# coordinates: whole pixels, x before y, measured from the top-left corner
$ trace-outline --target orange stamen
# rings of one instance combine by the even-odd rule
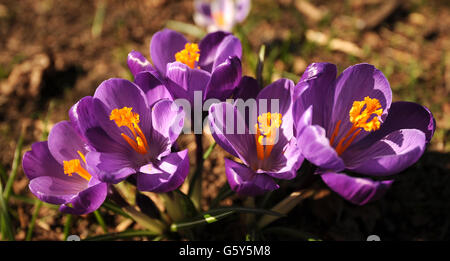
[[[73,159],[69,161],[63,161],[64,174],[69,175],[67,176],[72,176],[73,173],[76,173],[81,177],[87,180],[88,182],[91,178],[91,175],[89,174],[87,170],[86,170],[81,166],[80,161],[79,159]]]
[[[138,124],[140,120],[139,119],[139,114],[132,112],[132,107],[124,107],[121,109],[114,109],[111,113],[110,120],[114,120],[117,126],[120,127],[124,126],[130,129],[133,135],[134,140],[128,136],[124,133],[121,133],[121,135],[128,144],[137,152],[141,154],[146,154],[147,152],[148,144],[144,134],[143,133]]]
[[[333,144],[334,140],[337,135],[338,131],[339,133],[339,129],[341,122],[341,121],[340,119],[337,123],[331,138],[330,139],[330,144]]]
[[[200,50],[197,44],[191,43],[186,43],[185,45],[185,49],[182,50],[176,53],[175,56],[176,61],[180,62],[187,65],[188,66],[193,69],[195,68],[195,63],[200,61],[199,60],[200,54]]]
[[[378,130],[381,124],[378,117],[382,114],[383,110],[379,101],[375,98],[371,98],[367,96],[363,101],[354,101],[352,107],[349,112],[349,120],[353,125],[343,138],[340,139],[335,149],[338,155],[340,155],[347,149],[360,133],[362,129],[368,132]],[[334,130],[330,139],[330,144],[334,144],[334,141],[338,134],[341,122],[339,119]]]
[[[279,113],[273,113],[267,112],[269,113],[264,113],[258,117],[258,122],[255,126],[257,132],[255,136],[256,144],[257,155],[258,159],[263,160],[268,158],[271,153],[277,137],[277,131],[281,125],[282,119],[282,115]]]

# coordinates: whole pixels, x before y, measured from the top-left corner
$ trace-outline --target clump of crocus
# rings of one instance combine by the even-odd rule
[[[248,15],[250,11],[251,1],[249,0],[214,0],[210,1],[204,0],[195,0],[194,3],[195,11],[194,16],[194,20],[199,26],[206,27],[209,32],[212,32],[220,30],[225,31],[231,31],[236,24],[242,22]]]
[[[23,158],[23,168],[26,175],[30,180],[29,187],[32,193],[41,200],[48,203],[61,205],[59,210],[66,213],[82,215],[92,212],[99,208],[104,201],[107,194],[107,184],[100,181],[99,180],[96,172],[86,164],[86,154],[89,153],[89,147],[70,122],[64,121],[55,125],[49,134],[48,141],[33,143],[31,151],[26,152]]]
[[[153,66],[142,54],[136,51],[132,51],[128,56],[128,65],[135,78],[137,85],[140,85],[138,78],[143,77],[139,81],[152,81],[159,80],[161,85],[167,86],[168,89],[173,98],[178,99],[178,98],[187,99],[192,105],[194,100],[194,91],[202,91],[202,101],[212,98],[223,100],[230,97],[240,80],[242,71],[240,59],[242,55],[242,47],[238,38],[226,32],[217,32],[208,34],[198,43],[189,42],[182,34],[168,29],[165,29],[156,33],[153,37],[150,44],[150,54],[153,62]],[[146,76],[140,75],[141,72],[146,72]]]
[[[304,157],[318,167],[317,173],[330,188],[353,203],[362,205],[378,198],[389,188],[393,179],[375,180],[368,177],[383,178],[400,172],[413,164],[421,157],[427,144],[432,138],[435,128],[433,116],[428,109],[418,104],[410,102],[392,102],[392,93],[388,81],[382,73],[372,65],[366,64],[360,64],[349,67],[336,79],[337,70],[335,65],[327,63],[314,63],[308,67],[296,87],[295,92],[296,102],[294,106],[294,119],[300,119],[306,108],[312,107],[312,125],[305,127],[303,133],[297,137]],[[356,173],[367,177],[356,177],[350,174]],[[304,127],[301,123],[300,128]]]
[[[189,171],[189,161],[187,151],[171,152],[172,147],[182,129],[184,122],[184,111],[169,99],[162,99],[151,105],[142,90],[132,82],[122,79],[110,79],[102,83],[97,89],[93,97],[84,97],[75,107],[77,117],[81,123],[80,127],[81,131],[95,150],[88,153],[86,157],[88,165],[95,169],[100,180],[112,183],[117,183],[136,173],[137,187],[141,191],[164,192],[171,191],[179,187],[184,181]]]
[[[292,94],[294,85],[292,81],[285,79],[280,79],[263,89],[256,97],[257,108],[253,107],[254,113],[247,113],[238,106],[239,99],[234,104],[223,102],[212,105],[209,110],[209,118],[212,134],[217,143],[232,155],[239,158],[242,164],[225,158],[225,166],[227,178],[231,188],[237,193],[245,195],[257,195],[274,190],[280,186],[273,179],[291,179],[296,176],[296,172],[303,160],[293,132],[292,109]],[[255,81],[250,78],[243,78],[241,91],[246,89],[244,85],[248,84],[250,89],[254,89]],[[261,106],[262,100],[268,107]],[[272,103],[272,101],[277,101],[278,107]],[[240,91],[241,96],[246,96]],[[247,114],[250,119],[245,119]]]

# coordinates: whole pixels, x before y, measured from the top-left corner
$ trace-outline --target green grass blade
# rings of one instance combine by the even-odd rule
[[[31,221],[29,225],[25,241],[30,241],[32,237],[33,232],[36,220],[43,202],[37,199],[35,201],[34,210]]]
[[[213,223],[218,221],[235,213],[246,213],[261,214],[277,216],[277,217],[284,216],[281,214],[273,211],[262,209],[251,208],[239,207],[226,207],[210,210],[197,217],[181,222],[173,223],[170,228],[171,232],[176,232],[181,229],[185,229],[194,227],[199,225],[203,225]]]
[[[13,183],[16,177],[19,165],[20,165],[21,159],[21,153],[22,149],[24,132],[23,129],[22,129],[16,148],[14,155],[12,167],[10,174],[3,193],[4,200],[7,205],[7,203],[11,194],[12,188]]]
[[[66,241],[68,236],[69,236],[71,225],[72,227],[73,216],[71,214],[67,214],[66,217],[66,221],[65,221],[63,233],[64,233],[64,241]]]
[[[102,228],[105,233],[108,233],[108,231],[103,218],[98,210],[96,210],[93,212],[95,216],[97,221]]]
[[[9,214],[7,208],[6,201],[4,200],[3,193],[3,185],[0,179],[0,210],[1,226],[2,236],[3,240],[14,240],[14,233],[11,226]]]
[[[206,152],[204,153],[203,158],[205,160],[209,157],[212,152],[217,144],[216,142],[213,142],[208,148]]]
[[[102,207],[115,213],[123,216],[127,218],[131,218],[128,214],[123,211],[120,207],[110,201],[105,201],[102,206]]]
[[[122,232],[115,233],[111,233],[103,235],[91,237],[89,237],[83,240],[84,241],[109,241],[113,240],[120,239],[135,237],[149,237],[154,238],[155,236],[156,235],[152,232],[147,230],[131,230]]]
[[[35,200],[27,197],[25,196],[19,195],[15,195],[13,192],[10,197],[15,200],[18,200],[24,202],[22,203],[31,204],[35,204]],[[43,206],[44,206],[51,209],[57,210],[59,209],[59,205],[55,205],[43,202]]]

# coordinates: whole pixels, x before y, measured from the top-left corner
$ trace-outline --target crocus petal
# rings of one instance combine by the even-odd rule
[[[124,133],[130,137],[134,136],[128,128],[119,128],[114,121],[110,121],[110,114],[113,109],[121,109],[124,107],[131,107],[132,111],[139,114],[139,125],[145,135],[151,132],[151,115],[147,100],[143,91],[136,85],[128,80],[120,79],[110,79],[101,83],[94,95],[94,108],[98,122],[111,138],[127,147],[127,144],[121,136],[121,133]],[[99,105],[99,100],[103,104]]]
[[[218,47],[216,53],[216,55],[212,69],[213,71],[219,66],[225,62],[229,57],[233,57],[235,56],[239,58],[239,60],[242,56],[242,46],[240,40],[236,37],[232,35],[227,35],[229,36],[226,36]]]
[[[267,172],[267,174],[275,178],[282,179],[291,179],[296,176],[296,172],[300,167],[304,160],[302,153],[301,147],[298,145],[297,141],[294,137],[284,146],[277,146],[277,144],[274,146],[271,154],[267,161],[272,161],[272,168],[278,165],[276,172]]]
[[[293,109],[295,113],[293,113],[294,129],[295,129],[294,136],[298,138],[299,138],[303,131],[307,126],[311,125],[312,121],[312,117],[313,107],[312,105],[308,108],[305,110],[303,110],[303,105],[300,105],[302,101],[298,101],[294,103],[294,105]]]
[[[167,65],[167,71],[166,75],[168,80],[168,84],[167,86],[172,95],[177,99],[187,99],[192,105],[194,100],[194,91],[204,91],[211,77],[209,73],[203,70],[197,69],[191,69],[186,65],[182,63],[178,62],[174,62]]]
[[[258,116],[265,112],[278,113],[282,114],[282,123],[281,128],[285,137],[289,140],[293,135],[293,120],[292,116],[293,92],[294,84],[291,80],[282,78],[263,88],[257,97],[258,111]],[[262,104],[261,100],[266,100],[267,111]]]
[[[316,125],[306,126],[299,138],[298,143],[300,147],[305,158],[321,169],[327,170],[340,171],[344,169],[345,167],[344,163],[341,158],[337,155],[336,151],[331,147],[328,138],[326,137],[325,130],[321,127]]]
[[[69,177],[63,174],[63,169],[62,165],[57,162],[51,154],[48,148],[48,144],[47,140],[42,142],[37,142],[32,144],[31,151],[28,151],[24,154],[22,164],[24,171],[27,177],[31,180],[41,176],[48,176],[59,177],[69,179]]]
[[[368,146],[394,131],[404,129],[416,129],[422,131],[426,137],[426,142],[430,142],[435,130],[435,120],[431,112],[425,107],[416,103],[400,101],[392,103],[389,113],[384,123],[382,124],[380,129],[367,135],[366,139],[362,140],[362,146]],[[359,146],[356,143],[355,146]]]
[[[230,58],[229,58],[222,64],[216,67],[216,69],[212,72],[210,80],[207,85],[204,95],[205,96],[204,100],[215,98],[220,100],[224,100],[230,97],[234,91],[240,81],[242,72],[241,63],[240,59],[235,56]]]
[[[296,102],[296,109],[294,110],[294,117],[299,118],[295,114],[300,113],[311,105],[314,107],[312,120],[312,124],[322,126],[327,130],[331,115],[331,111],[333,104],[335,85],[337,70],[336,66],[334,64],[326,63],[311,63],[306,69],[299,82],[294,89],[294,99]]]
[[[351,128],[353,124],[349,121],[349,112],[353,105],[353,101],[362,101],[365,97],[376,98],[380,103],[384,112],[381,116],[381,120],[384,121],[391,105],[392,97],[392,92],[388,81],[385,77],[382,72],[377,69],[373,66],[368,64],[357,64],[346,69],[339,77],[336,82],[336,87],[334,99],[334,105],[332,113],[331,123],[328,128],[328,133],[331,134],[338,121],[341,120],[340,131],[336,138],[337,141],[341,140]],[[362,131],[353,142],[357,142],[366,136],[369,132]]]
[[[89,152],[86,156],[87,165],[91,167],[97,175],[98,179],[103,182],[111,183],[116,184],[133,174],[136,173],[135,167],[141,163],[137,162],[131,160],[128,155],[117,153],[111,153]]]
[[[172,100],[173,98],[169,91],[166,87],[155,75],[150,72],[144,71],[146,72],[141,72],[135,75],[135,83],[146,95],[148,104],[150,107],[156,102],[162,99],[168,99]]]
[[[242,22],[248,15],[250,11],[251,7],[251,1],[249,0],[236,0],[235,4],[236,6],[235,16],[235,20],[238,22]]]
[[[59,211],[70,214],[81,215],[90,213],[96,210],[101,206],[105,199],[107,194],[107,189],[108,187],[106,183],[99,183],[92,186],[82,191],[75,197],[69,202],[72,206],[72,207],[64,204],[60,206]]]
[[[346,163],[347,168],[359,173],[377,176],[385,176],[394,174],[402,171],[416,162],[421,156],[425,150],[426,140],[425,134],[423,132],[416,129],[405,129],[395,131],[387,135],[383,138],[369,147],[362,147],[359,145],[345,152],[342,157]]]
[[[353,204],[362,205],[378,199],[384,195],[393,182],[393,180],[378,181],[374,181],[370,179],[364,178],[351,177],[347,175],[340,173],[336,173],[330,172],[321,175],[322,180],[334,191],[347,200],[353,203]]]
[[[233,94],[234,99],[241,99],[245,101],[249,99],[256,99],[257,96],[260,90],[260,87],[256,79],[247,76],[243,76],[240,81],[237,87],[236,87],[234,95]]]
[[[151,64],[140,52],[132,50],[128,55],[127,60],[128,67],[135,78],[139,72],[145,71],[149,71],[156,72],[156,71]]]
[[[69,111],[69,115],[70,121],[76,131],[82,139],[86,141],[86,139],[84,136],[85,131],[88,129],[99,126],[99,125],[93,112],[93,97],[87,96],[81,99],[74,105],[73,105]]]
[[[211,72],[218,66],[226,61],[230,57],[236,56],[241,59],[242,55],[242,47],[239,39],[228,33],[221,31],[208,34],[200,41],[199,46],[200,52],[200,56],[198,64],[204,70]]]
[[[73,182],[67,179],[62,179],[57,177],[49,176],[43,176],[32,179],[30,182],[29,187],[31,192],[42,201],[52,204],[61,204],[65,203],[69,201],[74,197],[81,191],[87,188],[87,182],[82,183],[80,182]]]
[[[272,83],[261,90],[257,97],[257,101],[263,99],[267,99],[267,112],[278,112],[282,114],[282,115],[287,114],[289,109],[291,109],[292,101],[292,95],[294,84],[291,80],[282,78]],[[270,100],[278,100],[279,108],[272,108]]]
[[[178,107],[173,101],[167,100],[161,100],[154,105],[152,109],[152,118],[153,130],[158,132],[164,136],[169,138],[171,143],[175,142],[179,135],[184,125],[184,120],[185,114],[182,107]]]
[[[231,154],[242,159],[244,161],[255,154],[254,151],[256,146],[254,135],[249,134],[246,124],[241,114],[234,105],[224,102],[220,103],[214,104],[210,106],[208,117],[212,134],[217,143],[224,149]]]
[[[65,161],[68,161],[74,159],[80,159],[80,156],[78,152],[82,153],[84,156],[87,152],[85,142],[80,138],[70,122],[66,121],[63,121],[56,124],[52,129],[49,134],[48,139],[48,144],[49,150],[57,162],[61,164]]]
[[[182,185],[189,172],[189,164],[188,149],[182,151],[170,154],[162,159],[162,160],[152,164],[143,165],[140,169],[140,173],[137,174],[137,188],[141,191],[148,191],[160,193],[168,192],[174,190]]]
[[[186,38],[181,34],[172,30],[166,29],[160,31],[153,35],[150,45],[150,50],[151,58],[155,67],[161,74],[163,77],[166,73],[166,68],[167,64],[175,61],[175,54],[180,51],[184,49],[187,42]]]
[[[276,184],[272,178],[264,174],[259,174],[254,172],[247,167],[241,164],[235,162],[226,158],[225,159],[225,167],[227,179],[230,186],[232,190],[239,194],[244,195],[253,196],[260,195],[267,192],[275,190],[279,188],[278,184]]]

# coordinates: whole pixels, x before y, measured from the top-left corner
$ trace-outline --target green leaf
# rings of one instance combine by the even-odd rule
[[[173,221],[177,222],[197,215],[197,211],[191,199],[186,195],[178,190],[174,191],[160,194],[166,208],[167,212]]]
[[[21,157],[21,153],[22,149],[24,132],[22,128],[22,130],[20,136],[18,140],[13,160],[12,167],[9,177],[4,190],[3,195],[5,203],[7,204],[10,194],[11,196],[12,186],[14,181],[17,174],[19,163],[20,165]]]
[[[311,197],[314,193],[314,191],[310,190],[300,190],[302,191],[297,191],[292,193],[287,197],[281,201],[275,206],[270,210],[273,211],[284,214],[285,215],[291,211],[294,207],[305,199]],[[262,216],[257,226],[258,228],[262,228],[273,222],[279,218],[280,217],[264,215],[266,216]]]
[[[72,227],[73,216],[71,214],[67,214],[66,216],[66,220],[64,224],[64,228],[63,233],[64,237],[64,241],[66,241],[68,236],[69,236],[71,225]]]
[[[131,206],[127,206],[123,208],[122,208],[124,212],[128,214],[132,219],[142,226],[150,231],[155,235],[162,235],[166,229],[166,225],[162,222],[160,220],[151,218],[143,213],[135,209],[135,208]]]
[[[209,157],[212,152],[217,144],[216,142],[213,142],[208,148],[206,152],[204,153],[203,158],[205,160]]]
[[[146,230],[129,230],[122,232],[105,234],[103,235],[91,237],[85,239],[82,241],[108,241],[112,240],[128,238],[133,237],[149,237],[156,238],[154,233],[150,231]]]
[[[98,209],[93,212],[95,216],[97,221],[102,228],[105,233],[108,233],[108,231],[105,224],[103,217],[102,218],[101,214]]]
[[[115,213],[123,216],[127,218],[131,218],[130,216],[121,209],[121,207],[120,207],[114,203],[110,201],[105,201],[102,205],[102,207],[111,211]]]
[[[14,234],[10,221],[9,213],[8,212],[6,203],[3,196],[3,185],[0,179],[0,219],[0,224],[2,235],[3,240],[14,240]]]
[[[237,207],[226,207],[210,210],[196,217],[182,222],[174,223],[171,225],[170,230],[175,233],[181,229],[185,229],[194,227],[200,225],[202,225],[214,223],[235,213],[246,213],[261,214],[279,216],[284,216],[281,214],[273,211],[262,209],[251,208]]]
[[[38,199],[35,200],[34,210],[31,221],[29,225],[25,241],[30,241],[32,237],[33,232],[36,220],[43,202]]]

